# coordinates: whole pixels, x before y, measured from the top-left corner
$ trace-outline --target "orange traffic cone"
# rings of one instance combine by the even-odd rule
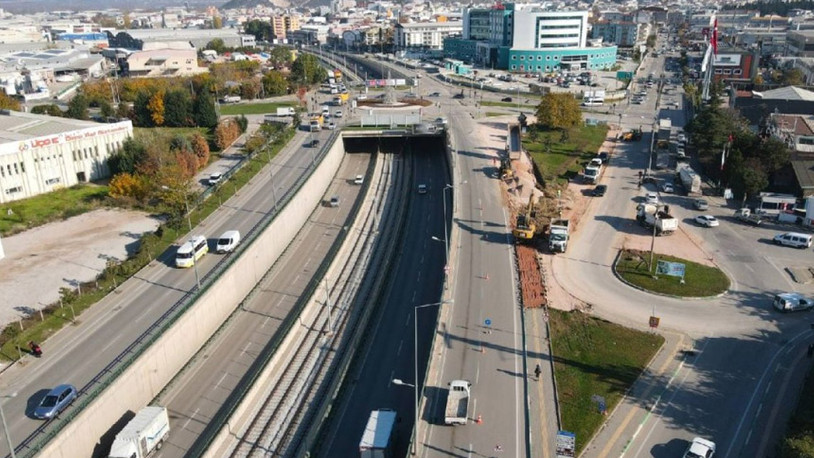
[[[482,424],[483,423],[482,416],[479,414],[476,420],[477,425],[478,424]]]

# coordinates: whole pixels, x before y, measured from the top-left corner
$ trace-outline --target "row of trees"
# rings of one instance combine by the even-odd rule
[[[722,106],[720,94],[723,89],[721,84],[711,85],[709,101],[700,107],[697,114],[686,127],[692,135],[692,142],[697,150],[700,161],[706,166],[706,174],[732,190],[736,197],[746,199],[766,189],[771,183],[772,175],[789,163],[790,151],[784,143],[773,137],[758,135],[751,131],[745,121],[736,111]],[[722,155],[726,149],[726,159],[722,166]]]

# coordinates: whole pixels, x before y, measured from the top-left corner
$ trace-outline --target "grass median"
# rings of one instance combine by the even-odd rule
[[[266,102],[262,103],[230,104],[227,105],[223,104],[220,105],[220,115],[225,116],[257,114],[276,113],[276,109],[282,107],[295,107],[297,106],[295,102]]]
[[[596,126],[583,126],[571,129],[564,135],[560,130],[549,130],[532,127],[523,139],[523,146],[530,154],[545,186],[558,182],[562,184],[577,177],[584,164],[598,152],[606,137],[608,130],[606,124]]]
[[[659,335],[630,329],[578,312],[566,312],[550,309],[551,342],[554,358],[554,373],[556,378],[563,429],[576,434],[576,457],[580,454],[587,443],[607,418],[599,410],[599,398],[603,398],[608,414],[617,405],[662,345],[665,339]]]
[[[656,293],[682,297],[708,297],[717,295],[726,291],[730,285],[728,277],[717,267],[708,266],[671,256],[656,253],[653,258],[653,264],[657,265],[658,261],[664,261],[685,264],[684,284],[679,277],[663,275],[654,276],[653,272],[656,268],[648,270],[649,253],[635,250],[623,250],[620,255],[615,266],[616,272],[626,281],[642,289]]]

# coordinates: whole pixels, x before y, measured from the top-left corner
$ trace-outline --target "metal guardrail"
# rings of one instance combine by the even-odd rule
[[[247,232],[243,242],[238,246],[233,254],[225,257],[215,265],[215,267],[200,278],[201,288],[195,287],[185,294],[95,376],[78,391],[78,397],[72,408],[60,417],[42,425],[15,447],[16,454],[21,457],[32,457],[46,446],[49,441],[58,435],[67,424],[75,418],[89,405],[128,368],[195,303],[198,298],[211,287],[212,283],[224,273],[250,246],[254,241],[273,221],[276,217],[291,201],[305,183],[309,169],[313,174],[313,168],[309,167],[296,183],[279,197],[277,211],[271,210]],[[321,160],[327,153],[328,149],[342,133],[334,132],[320,150],[315,159]],[[249,155],[247,160],[254,156]]]

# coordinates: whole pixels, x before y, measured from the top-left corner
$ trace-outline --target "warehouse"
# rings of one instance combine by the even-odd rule
[[[0,109],[0,203],[22,199],[82,183],[106,178],[110,174],[106,159],[122,146],[123,142],[132,135],[133,129],[131,120],[108,124],[10,111]]]

